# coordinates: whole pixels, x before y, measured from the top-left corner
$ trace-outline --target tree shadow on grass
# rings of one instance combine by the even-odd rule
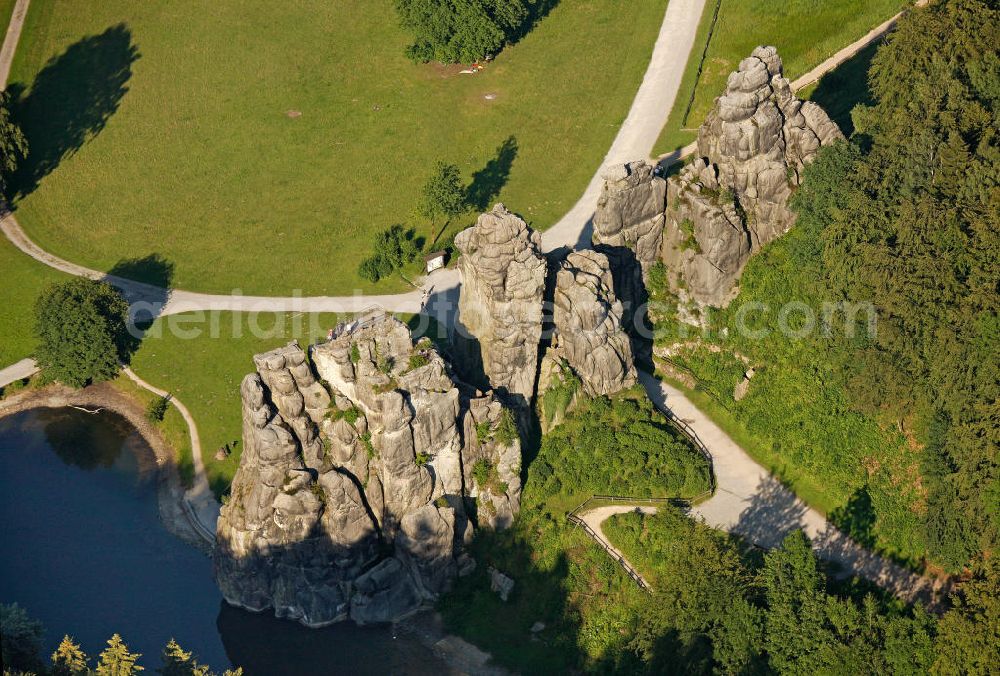
[[[848,138],[854,133],[854,127],[851,112],[857,105],[872,105],[874,101],[868,82],[868,70],[881,41],[876,41],[822,77],[810,99],[822,107]]]
[[[123,259],[117,262],[108,272],[103,280],[120,290],[130,306],[130,331],[138,342],[138,336],[151,326],[169,300],[171,284],[175,267],[173,263],[157,252],[140,258]],[[137,341],[132,349],[133,353],[138,346]]]
[[[876,521],[876,515],[872,499],[867,486],[863,486],[855,491],[850,497],[846,504],[832,511],[829,515],[829,521],[863,547],[870,549],[875,549],[877,543],[873,531]]]
[[[132,76],[132,64],[141,56],[132,41],[132,34],[125,24],[118,24],[97,35],[87,36],[69,47],[60,55],[52,58],[37,75],[29,91],[21,82],[11,85],[13,117],[23,131],[28,143],[28,154],[9,182],[9,196],[13,202],[35,191],[42,179],[56,169],[63,159],[71,155],[102,130],[128,90],[126,84]]]
[[[518,29],[509,36],[508,41],[511,44],[515,44],[525,37],[528,33],[558,5],[560,0],[533,0],[535,1],[527,4],[527,10],[528,16]]]
[[[478,565],[470,576],[457,579],[451,592],[443,597],[438,606],[447,630],[468,640],[489,653],[503,666],[527,673],[566,673],[578,664],[580,658],[576,644],[579,627],[579,618],[572,610],[566,591],[570,567],[565,551],[555,552],[552,566],[540,567],[537,560],[541,547],[530,539],[535,533],[516,527],[499,533],[481,528],[471,546],[472,554]],[[508,601],[501,601],[490,585],[490,566],[515,579],[515,586]],[[544,630],[534,633],[529,630],[536,621],[545,624]]]
[[[467,192],[467,200],[468,204],[481,211],[489,209],[493,200],[497,197],[508,180],[511,168],[518,152],[518,145],[516,137],[512,135],[502,142],[497,148],[495,156],[489,160],[483,168],[473,174],[472,181]]]

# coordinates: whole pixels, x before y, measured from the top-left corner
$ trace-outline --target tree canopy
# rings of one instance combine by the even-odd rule
[[[20,127],[11,119],[10,110],[10,93],[3,89],[0,93],[0,194],[6,193],[6,178],[15,171],[21,159],[27,155],[28,151],[27,141]]]
[[[35,356],[38,363],[51,378],[75,387],[113,378],[117,374],[120,362],[127,361],[136,341],[128,330],[128,304],[117,290],[107,284],[83,278],[77,278],[50,286],[36,301],[36,331],[38,342]]]
[[[856,149],[832,150],[808,172],[796,202],[802,223],[820,232],[822,282],[847,301],[873,301],[879,315],[876,335],[843,340],[842,360],[853,396],[870,411],[890,411],[899,419],[916,416],[915,432],[924,446],[921,468],[927,492],[925,526],[930,555],[954,569],[977,552],[997,545],[1000,530],[1000,416],[996,407],[1000,394],[1000,178],[1000,16],[996,3],[979,0],[950,0],[910,14],[874,59],[869,77],[876,104],[854,109]]]
[[[467,207],[466,190],[462,184],[460,170],[456,165],[438,161],[433,172],[423,187],[420,208],[421,214],[432,220],[441,215],[449,219],[463,212]]]
[[[532,9],[538,0],[396,0],[396,8],[402,26],[413,36],[413,43],[405,50],[408,57],[417,62],[436,60],[444,63],[473,62],[497,54],[505,44],[524,30],[532,18]]]

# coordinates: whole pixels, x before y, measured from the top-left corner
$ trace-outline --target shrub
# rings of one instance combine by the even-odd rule
[[[416,353],[409,356],[408,366],[410,370],[414,370],[430,364],[430,359],[426,356],[420,353]]]
[[[420,249],[415,239],[413,230],[404,230],[403,226],[397,224],[378,233],[375,237],[373,244],[373,254],[361,262],[358,270],[359,276],[368,281],[375,283],[391,274],[416,258],[419,253]]]
[[[150,422],[155,423],[162,422],[164,418],[169,405],[169,395],[158,397],[150,401],[146,410],[146,417]]]
[[[347,422],[353,426],[361,416],[360,410],[357,407],[353,406],[343,412],[343,417]]]
[[[555,386],[549,388],[541,397],[542,413],[546,422],[551,424],[559,414],[565,413],[581,385],[581,381],[564,361],[560,364],[561,378]]]
[[[481,458],[474,463],[472,473],[478,485],[482,489],[488,486],[493,470],[493,466],[488,460]]]
[[[439,61],[443,63],[472,62],[497,54],[505,44],[526,30],[533,18],[528,6],[534,5],[534,0],[453,0],[444,3],[438,0],[396,0],[395,5],[402,27],[412,34],[413,41],[405,50],[407,57],[416,62]]]
[[[483,422],[477,423],[475,428],[477,439],[480,444],[485,444],[491,438],[491,429],[489,421],[481,421]]]
[[[368,432],[366,432],[360,436],[362,442],[366,449],[367,453],[369,459],[374,459],[377,454],[371,439],[371,434]]]
[[[350,359],[352,363],[356,365],[360,362],[360,351],[356,343],[352,343],[350,350]]]
[[[530,466],[525,490],[534,501],[561,493],[567,485],[576,493],[628,495],[638,497],[692,497],[710,488],[710,464],[685,437],[674,429],[646,398],[635,399],[619,396],[613,399],[602,397],[583,400],[561,425],[544,436],[537,456]]]
[[[415,463],[418,467],[426,465],[430,460],[430,455],[425,452],[418,452],[415,456]]]
[[[505,446],[510,446],[519,440],[517,428],[511,410],[504,407],[499,420],[494,435],[496,440],[501,444]]]

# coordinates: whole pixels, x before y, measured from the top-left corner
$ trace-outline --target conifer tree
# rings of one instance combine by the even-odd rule
[[[131,653],[119,634],[115,633],[108,642],[108,647],[100,655],[100,659],[95,672],[99,676],[132,676],[145,669],[136,663],[141,654]]]
[[[73,641],[67,634],[64,637],[55,651],[51,654],[51,661],[52,665],[48,673],[53,676],[78,676],[88,673],[87,657],[78,644]]]

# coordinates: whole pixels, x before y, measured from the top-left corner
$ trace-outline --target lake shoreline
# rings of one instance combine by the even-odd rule
[[[146,419],[144,406],[109,383],[99,383],[80,389],[74,389],[58,383],[54,383],[37,388],[30,388],[0,399],[0,418],[39,408],[56,408],[73,407],[108,410],[124,418],[143,439],[147,448],[151,450],[157,470],[157,496],[160,519],[167,531],[207,556],[211,555],[210,548],[191,522],[183,503],[185,492],[177,467],[177,451],[164,437],[158,428]]]
[[[185,492],[177,467],[177,452],[155,425],[146,419],[144,406],[128,394],[107,383],[98,383],[78,390],[55,383],[27,389],[0,399],[0,419],[34,409],[76,407],[94,410],[103,409],[118,414],[128,422],[143,439],[157,468],[157,496],[160,521],[168,532],[207,556],[211,557],[211,549],[192,524],[183,504]],[[458,673],[501,675],[509,672],[491,662],[491,656],[465,640],[446,631],[439,615],[432,608],[426,608],[409,617],[391,624],[399,630],[413,637]]]

